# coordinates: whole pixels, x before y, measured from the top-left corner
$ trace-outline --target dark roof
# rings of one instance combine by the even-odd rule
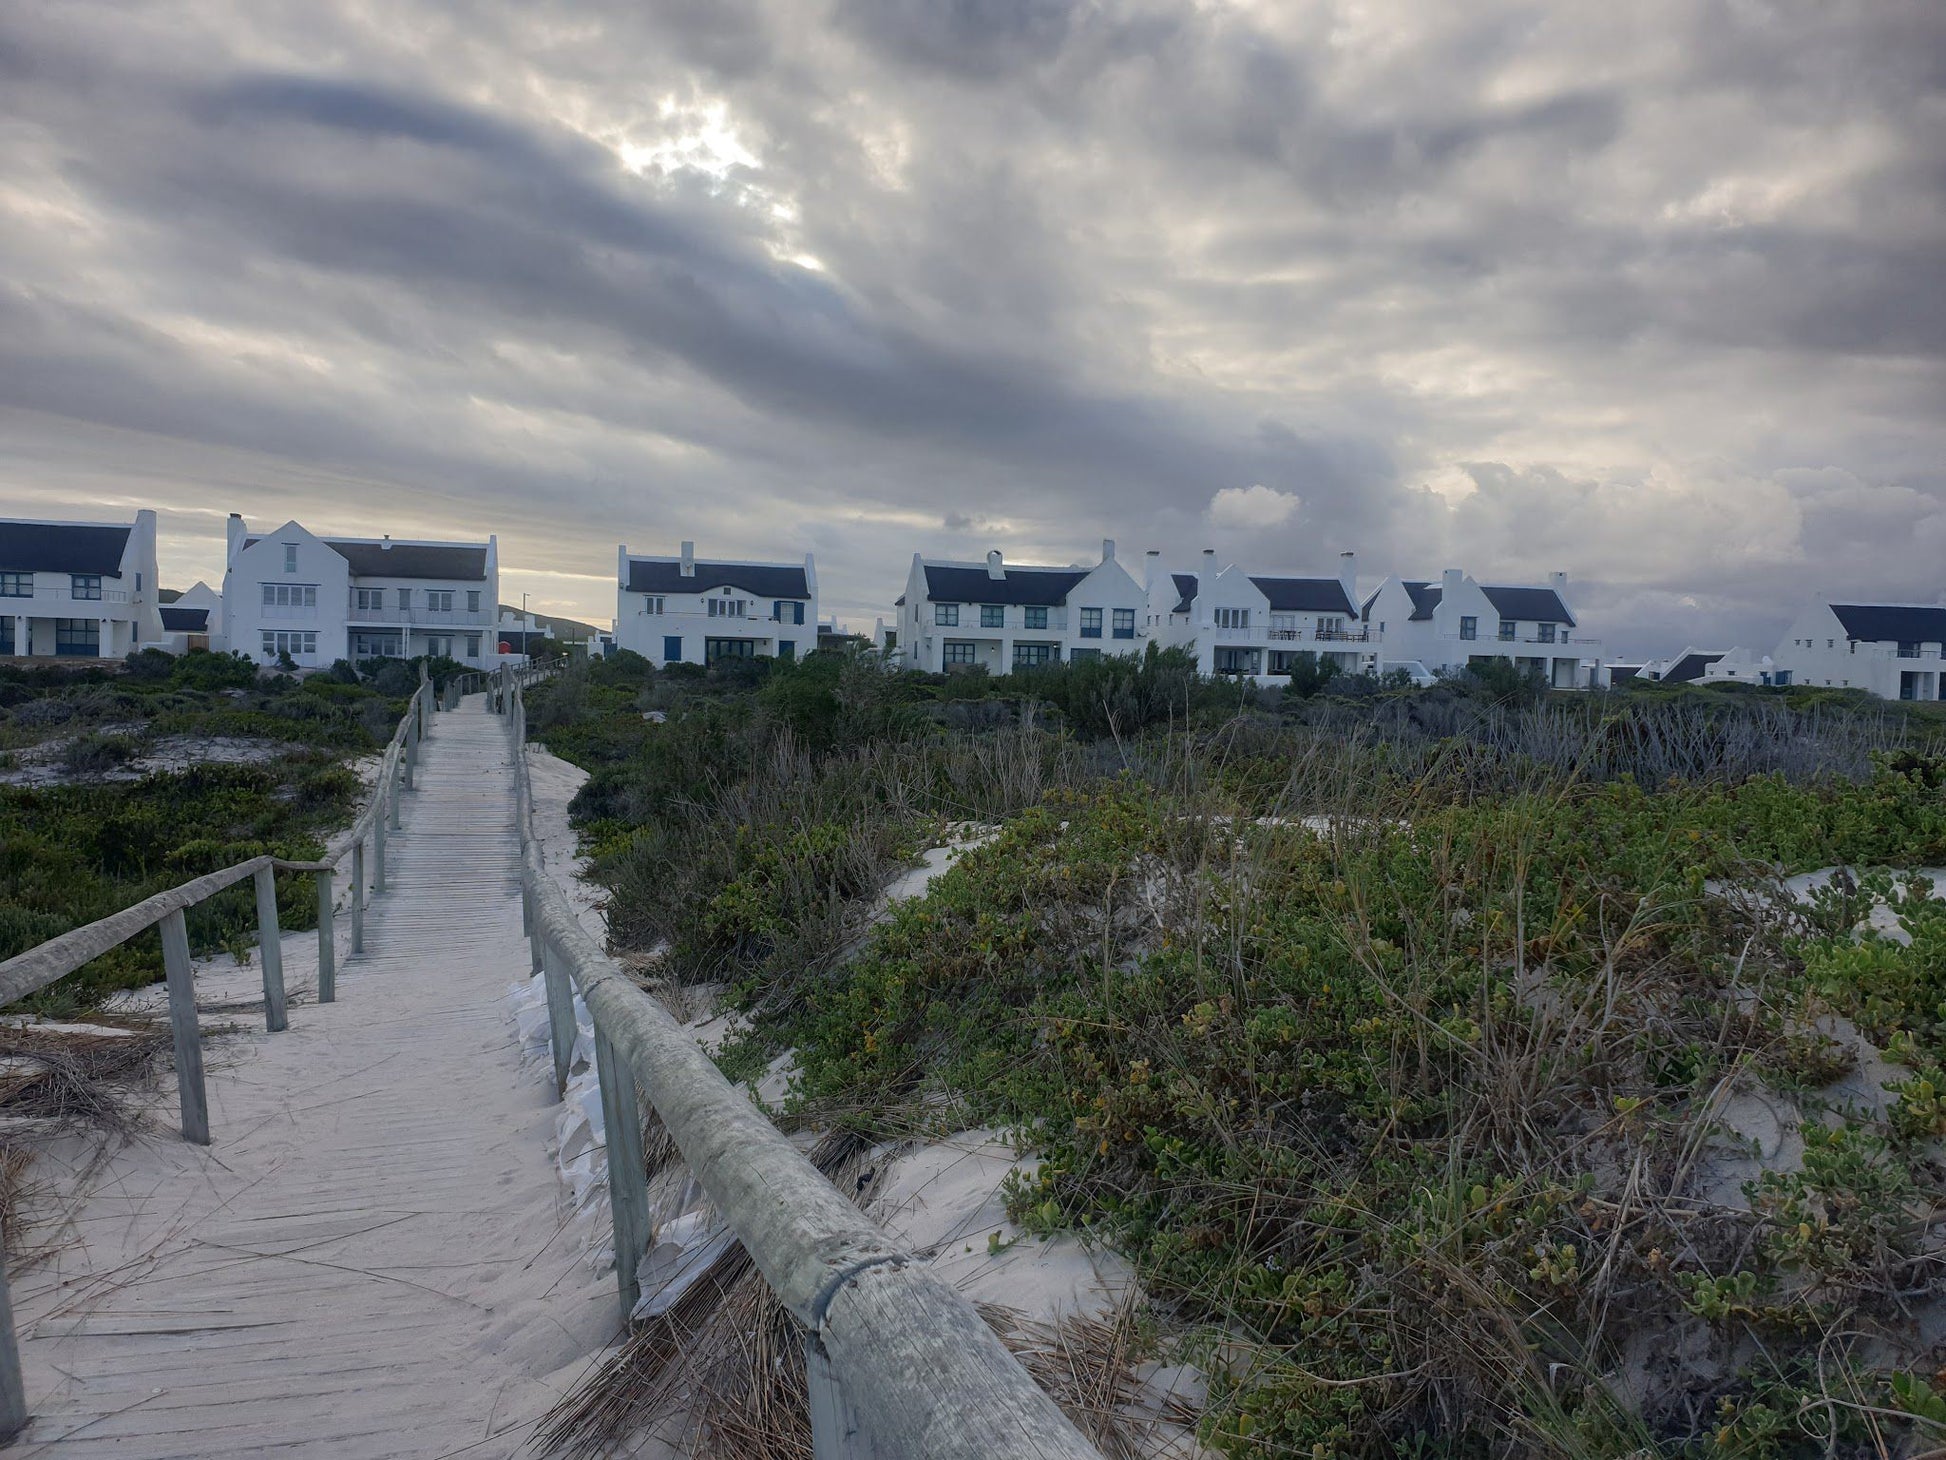
[[[1689,683],[1701,679],[1707,667],[1723,657],[1723,652],[1707,653],[1687,653],[1662,675],[1663,683]]]
[[[1271,611],[1286,612],[1317,612],[1355,614],[1356,610],[1341,581],[1330,578],[1278,578],[1253,576],[1250,581],[1267,597]]]
[[[464,581],[483,581],[486,577],[487,547],[483,544],[438,544],[330,539],[319,539],[347,560],[353,576]],[[246,538],[245,547],[255,546],[263,538]]]
[[[1574,627],[1576,622],[1555,589],[1491,585],[1482,585],[1482,591],[1502,619],[1522,621],[1563,623]],[[1434,583],[1407,581],[1402,584],[1412,604],[1411,621],[1429,620],[1443,596],[1443,586]],[[1364,612],[1369,613],[1375,595],[1364,604]]]
[[[1609,665],[1610,685],[1618,685],[1633,679],[1638,676],[1641,670],[1641,666],[1635,665]]]
[[[926,564],[927,600],[935,602],[1046,606],[1063,605],[1072,589],[1087,576],[1090,570],[1005,566],[1002,578],[993,578],[985,567],[963,567]]]
[[[1912,643],[1946,642],[1946,607],[1930,606],[1870,605],[1835,604],[1830,605],[1849,639],[1874,642],[1883,641]]]
[[[1191,612],[1194,599],[1198,594],[1199,580],[1197,574],[1175,573],[1171,576],[1178,595],[1178,601],[1171,612],[1177,614],[1186,614]]]
[[[183,608],[170,605],[164,605],[159,608],[161,627],[166,631],[201,633],[207,631],[209,610],[205,608]]]
[[[1501,618],[1523,621],[1562,623],[1573,626],[1575,621],[1555,588],[1543,588],[1482,585],[1482,590]]]
[[[705,593],[721,587],[742,588],[761,598],[786,599],[808,599],[811,595],[803,566],[778,566],[744,563],[695,561],[693,576],[682,576],[678,560],[645,560],[630,558],[627,591],[643,593]]]
[[[0,568],[18,571],[39,571],[119,576],[123,552],[132,529],[128,526],[54,524],[17,521],[0,521]]]

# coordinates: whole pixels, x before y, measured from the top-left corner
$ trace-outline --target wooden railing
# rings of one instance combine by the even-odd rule
[[[422,742],[431,728],[436,695],[422,668],[420,683],[384,751],[372,795],[337,851],[323,860],[305,863],[263,855],[197,878],[0,962],[0,1007],[36,993],[153,926],[161,939],[183,1137],[196,1144],[210,1144],[209,1118],[186,911],[248,878],[254,883],[266,1027],[273,1034],[289,1027],[275,880],[278,871],[316,876],[318,908],[318,1002],[334,1002],[336,964],[334,874],[349,856],[351,952],[363,952],[369,846],[372,893],[385,893],[387,834],[401,830],[401,792],[413,789]],[[3,1255],[0,1251],[0,1444],[19,1432],[28,1420]]]
[[[1036,1384],[962,1294],[935,1276],[826,1179],[725,1077],[674,1018],[619,968],[587,931],[546,867],[534,828],[523,688],[534,672],[505,670],[496,674],[488,703],[506,714],[514,757],[516,816],[521,840],[523,912],[534,972],[544,976],[557,1097],[564,1091],[577,1030],[572,995],[578,989],[595,1025],[595,1053],[608,1145],[608,1177],[620,1300],[625,1323],[640,1298],[637,1265],[652,1235],[638,1098],[645,1092],[699,1182],[784,1306],[804,1326],[814,1454],[820,1459],[925,1456],[932,1460],[1101,1460],[1098,1453]]]

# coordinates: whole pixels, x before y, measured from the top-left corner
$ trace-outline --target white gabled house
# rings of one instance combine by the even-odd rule
[[[142,508],[130,523],[0,520],[0,657],[118,658],[159,639],[156,513]]]
[[[201,580],[169,602],[159,605],[160,635],[154,647],[179,655],[193,649],[210,649],[223,642],[221,595]]]
[[[336,661],[441,656],[483,669],[500,663],[494,632],[498,601],[497,538],[471,542],[319,537],[294,520],[265,535],[250,535],[241,516],[233,513],[228,522],[227,565],[222,596],[224,641],[229,649],[271,666],[286,655],[301,668],[327,667]]]
[[[1364,627],[1378,645],[1377,669],[1416,662],[1435,673],[1498,658],[1540,675],[1549,687],[1561,689],[1597,688],[1607,683],[1602,640],[1584,634],[1566,599],[1567,574],[1556,572],[1545,586],[1481,585],[1459,569],[1446,569],[1439,582],[1390,577],[1360,608]]]
[[[1165,647],[1193,648],[1199,673],[1249,676],[1266,685],[1288,677],[1299,655],[1309,653],[1334,664],[1341,672],[1356,673],[1370,663],[1369,637],[1359,616],[1356,600],[1356,558],[1351,552],[1341,553],[1339,577],[1293,577],[1248,574],[1234,563],[1218,570],[1214,550],[1205,550],[1197,571],[1159,572],[1160,553],[1148,554],[1149,632]]]
[[[1946,606],[1840,603],[1821,600],[1808,605],[1794,619],[1771,657],[1782,683],[1859,688],[1885,699],[1946,700]]]
[[[817,648],[818,590],[814,558],[808,552],[800,563],[705,561],[695,558],[693,542],[684,541],[677,556],[642,556],[618,547],[618,591],[615,636],[618,647],[640,653],[659,667],[674,662],[707,664],[721,658],[764,657],[794,660]]]
[[[1104,539],[1101,561],[1093,568],[1008,565],[998,550],[989,552],[984,563],[929,559],[914,553],[904,594],[899,599],[894,642],[903,667],[932,672],[979,667],[996,676],[1020,668],[1140,651],[1148,637],[1148,594],[1116,559],[1114,541]]]

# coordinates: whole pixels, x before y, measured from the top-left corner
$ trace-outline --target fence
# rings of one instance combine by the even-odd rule
[[[0,1007],[36,992],[155,925],[160,930],[183,1138],[197,1144],[210,1144],[208,1107],[185,912],[246,878],[254,882],[267,1031],[275,1033],[288,1028],[275,883],[277,871],[314,875],[317,879],[319,960],[317,998],[322,1004],[335,1001],[336,946],[333,877],[348,855],[350,863],[351,952],[363,952],[369,843],[372,892],[386,892],[386,836],[401,829],[401,790],[412,790],[422,741],[430,731],[435,692],[422,667],[422,678],[384,752],[371,798],[338,851],[325,860],[302,863],[263,855],[195,879],[88,925],[70,931],[0,963]],[[28,1420],[3,1255],[0,1251],[0,1444],[20,1432]]]
[[[652,1235],[637,1093],[645,1092],[698,1181],[788,1311],[804,1326],[815,1457],[924,1456],[931,1460],[1100,1460],[1098,1453],[1033,1381],[962,1294],[934,1276],[836,1188],[730,1083],[670,1014],[618,968],[585,929],[546,867],[533,829],[523,688],[535,672],[500,671],[488,702],[507,715],[514,754],[516,814],[521,840],[523,911],[533,969],[545,979],[557,1096],[564,1089],[577,1029],[572,997],[577,987],[594,1023],[597,1067],[609,1146],[608,1167],[618,1284],[625,1321],[639,1298],[637,1265]]]

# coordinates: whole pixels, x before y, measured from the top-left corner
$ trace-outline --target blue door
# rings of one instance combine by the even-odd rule
[[[665,663],[672,662],[681,662],[683,655],[683,642],[681,636],[664,636],[663,643],[663,656]]]

